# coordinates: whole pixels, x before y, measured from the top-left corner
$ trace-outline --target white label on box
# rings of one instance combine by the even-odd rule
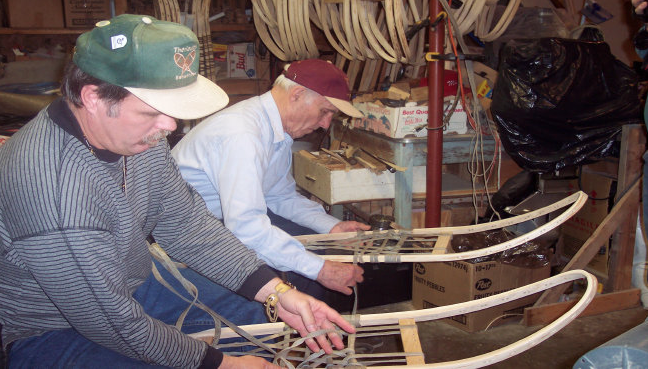
[[[227,55],[228,63],[228,78],[256,78],[256,67],[254,43],[240,43],[238,44],[232,44],[228,46],[228,51]]]
[[[372,131],[378,133],[391,137],[400,138],[411,135],[418,137],[423,137],[427,136],[428,112],[428,106],[400,107],[391,107],[381,106],[370,102],[354,104],[364,114],[364,118],[352,120],[354,127]],[[467,133],[467,116],[461,104],[462,103],[458,103],[447,125],[444,129],[444,133],[463,134]],[[444,107],[446,115],[452,104],[446,103]]]

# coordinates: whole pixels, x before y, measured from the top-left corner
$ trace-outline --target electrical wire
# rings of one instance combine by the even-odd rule
[[[477,182],[480,177],[483,179],[484,192],[488,205],[496,216],[501,219],[500,215],[494,207],[491,201],[491,197],[488,183],[489,175],[486,174],[495,168],[494,164],[498,158],[497,151],[499,151],[499,139],[497,134],[491,130],[492,136],[496,142],[495,149],[491,163],[488,167],[485,164],[483,138],[483,128],[480,112],[482,108],[479,104],[476,94],[477,89],[474,79],[474,71],[472,67],[472,61],[468,60],[464,61],[466,68],[468,81],[471,89],[472,97],[472,108],[466,102],[466,95],[463,85],[463,77],[461,71],[460,59],[455,42],[455,38],[461,49],[465,54],[468,49],[465,43],[459,26],[454,16],[450,11],[450,6],[446,0],[438,0],[448,15],[449,23],[447,25],[448,35],[457,64],[458,76],[458,86],[461,92],[462,103],[467,114],[468,119],[475,132],[471,154],[471,159],[468,165],[468,170],[471,175],[472,193],[472,201],[475,212],[475,223],[478,223],[479,211],[477,189]]]

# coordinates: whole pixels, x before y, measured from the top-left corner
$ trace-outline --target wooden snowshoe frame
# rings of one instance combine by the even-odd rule
[[[587,200],[587,195],[580,191],[557,202],[542,208],[517,216],[493,222],[475,225],[407,230],[395,230],[339,233],[299,236],[295,237],[309,250],[326,250],[327,254],[321,256],[325,259],[342,262],[429,262],[466,260],[494,254],[513,248],[538,237],[556,228],[570,218],[580,210]],[[502,243],[481,249],[466,252],[452,253],[448,246],[453,235],[458,235],[483,232],[504,228],[535,219],[553,212],[570,205],[563,213],[532,231]],[[339,250],[339,254],[331,254]]]

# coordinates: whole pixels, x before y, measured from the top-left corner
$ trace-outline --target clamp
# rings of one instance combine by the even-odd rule
[[[464,60],[481,61],[481,62],[485,61],[485,56],[478,54],[461,54],[457,55],[451,54],[441,54],[437,52],[427,52],[425,56],[426,61],[438,61],[442,60],[447,61]]]
[[[430,17],[420,20],[416,22],[406,31],[405,36],[409,42],[414,36],[417,33],[423,28],[428,26],[434,30],[439,23],[447,17],[447,13],[445,11],[441,11],[437,16],[434,21],[430,21]]]

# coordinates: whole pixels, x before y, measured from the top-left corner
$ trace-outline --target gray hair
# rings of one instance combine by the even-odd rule
[[[320,96],[318,93],[304,86],[300,85],[294,81],[288,78],[282,73],[274,80],[273,87],[277,87],[281,88],[286,91],[288,91],[292,88],[296,86],[301,86],[306,89],[307,94],[305,96],[306,98],[306,102],[309,106],[313,102],[316,97]],[[287,70],[290,64],[286,64],[284,67],[284,70]]]

